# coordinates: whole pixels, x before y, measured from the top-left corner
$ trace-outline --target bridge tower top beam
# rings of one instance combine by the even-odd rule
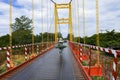
[[[58,25],[61,24],[68,24],[69,26],[70,42],[71,40],[72,42],[72,36],[73,38],[72,34],[73,36],[72,31],[73,31],[72,28],[72,11],[71,4],[72,0],[68,3],[60,4],[56,3],[52,0],[51,0],[54,4],[54,19],[55,33],[55,42],[59,41],[58,40]],[[68,9],[69,11],[69,15],[68,13],[69,17],[67,18],[59,18],[58,8],[59,9]]]
[[[53,2],[54,4],[58,4],[53,0],[50,1]],[[69,4],[70,3],[71,5],[72,0],[70,0]]]

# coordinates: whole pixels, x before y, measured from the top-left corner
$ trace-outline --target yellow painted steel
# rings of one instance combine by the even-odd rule
[[[74,35],[73,40],[75,43],[76,38],[75,40],[75,26],[73,26],[73,35]],[[73,12],[73,16],[75,19],[75,11]],[[74,5],[75,5],[75,2],[73,0],[72,5]],[[76,18],[73,22],[74,24],[76,22]],[[76,7],[74,6],[73,6],[73,10],[74,10],[76,10],[74,8]]]
[[[70,32],[69,30],[70,36],[70,41],[73,41],[73,34],[72,31],[73,33],[72,21],[72,8],[70,7],[72,7],[70,3],[69,4],[69,24]]]
[[[32,0],[32,54],[34,54],[34,0]]]
[[[58,42],[58,18],[57,13],[58,15],[57,10],[57,4],[54,4],[54,19],[55,31],[55,42]]]
[[[70,22],[58,22],[58,24],[68,24]]]
[[[42,51],[43,49],[43,41],[44,43],[43,39],[44,41],[43,30],[44,30],[43,27],[44,29],[43,20],[43,10],[42,6],[43,4],[43,0],[41,0],[41,10],[42,22]]]
[[[51,36],[50,34],[51,39],[50,37],[51,41],[50,39],[51,43],[52,45],[52,39],[53,41],[52,36],[52,30],[51,26],[52,28],[52,23],[50,23],[50,30]],[[51,10],[51,6],[52,7],[50,2],[49,9],[50,10]],[[52,16],[51,11],[50,13],[50,17],[53,17]],[[51,22],[51,18],[50,19]]]
[[[86,35],[85,26],[86,28],[85,21],[85,15],[84,4],[84,0],[82,1],[83,3],[82,2],[83,10],[83,26],[84,38],[84,44],[87,44],[86,43]],[[85,45],[84,46],[84,51],[85,49]]]
[[[10,5],[9,9],[10,7],[9,18],[9,35],[10,33],[9,41],[10,39],[9,43],[11,48],[10,51],[11,55],[10,53],[10,58],[12,58],[12,0],[10,0]],[[14,66],[12,59],[10,61],[10,67],[13,68]]]
[[[48,43],[49,41],[49,32],[48,25],[49,21],[48,19],[49,15],[48,10],[49,5],[48,7],[49,3],[48,5],[48,0],[47,1],[47,49],[49,45]]]
[[[62,9],[69,8],[69,4],[56,4],[57,9]]]
[[[99,37],[99,7],[98,0],[96,0],[96,29],[97,39],[96,37],[97,42],[97,46],[100,46]],[[99,54],[100,53],[98,49],[97,54],[97,65],[100,65]]]
[[[69,21],[69,18],[62,18],[57,20],[62,21],[66,21],[64,20]]]
[[[11,47],[12,47],[12,0],[10,0],[10,9],[9,16],[10,14],[9,20],[9,24],[10,28],[9,26],[10,38],[9,37],[10,41],[9,43]],[[12,52],[12,48],[11,49],[11,54]]]
[[[69,3],[67,4],[54,4],[54,19],[55,23],[54,21],[55,27],[55,42],[58,42],[58,25],[61,24],[69,24],[69,29],[70,37],[70,41],[72,41],[72,13],[71,4]],[[67,9],[65,8],[69,9],[69,18],[64,18],[60,19],[58,18],[58,14],[57,10],[60,9]]]
[[[78,42],[80,42],[80,23],[79,10],[79,2],[80,1],[76,0],[77,5],[76,3],[77,7],[78,20]]]
[[[78,15],[77,10],[78,12],[76,5],[77,7],[77,1],[75,0],[74,4],[75,6],[75,33],[76,37],[75,38],[75,42],[77,42],[77,33],[78,35],[77,26],[78,28],[77,21],[77,13]]]
[[[58,24],[68,24],[69,22],[69,18],[60,18],[62,19],[58,19]]]

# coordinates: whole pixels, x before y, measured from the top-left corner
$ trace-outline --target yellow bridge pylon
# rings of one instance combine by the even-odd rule
[[[54,17],[55,31],[55,42],[59,41],[58,40],[58,25],[61,24],[68,24],[69,26],[70,42],[71,40],[72,42],[73,38],[72,34],[73,36],[72,32],[73,34],[72,30],[73,32],[72,27],[72,12],[71,3],[63,4],[56,4],[55,2],[54,7]],[[59,18],[58,15],[58,9],[68,9],[69,11],[69,17],[67,18]]]

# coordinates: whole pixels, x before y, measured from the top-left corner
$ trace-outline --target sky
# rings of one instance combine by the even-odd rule
[[[115,31],[120,32],[120,4],[119,6],[120,0],[99,0],[99,32],[105,32],[105,30],[111,31],[111,30],[115,29]],[[38,34],[42,32],[42,26],[44,27],[43,30],[43,32],[49,31],[50,32],[54,32],[54,4],[49,0],[34,0],[34,28],[34,34]],[[96,0],[84,0],[85,2],[85,26],[86,36],[90,36],[96,33]],[[79,36],[83,36],[83,13],[82,0],[72,0],[72,13],[73,31],[74,35]],[[32,12],[32,0],[13,0],[12,9],[12,23],[16,22],[15,21],[15,18],[24,15],[30,18],[31,20]],[[2,36],[8,34],[9,34],[9,0],[0,0],[0,36]],[[66,37],[68,33],[68,26],[67,24],[65,25],[59,25],[60,28],[59,31],[62,32],[63,36]],[[58,11],[59,18],[68,17],[68,10],[67,10],[62,9]],[[67,3],[71,0],[54,0],[55,2],[59,4],[63,3]],[[80,34],[78,32],[79,30]],[[78,28],[79,27],[81,28]]]

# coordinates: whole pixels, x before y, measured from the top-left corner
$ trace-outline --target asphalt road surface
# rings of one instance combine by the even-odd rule
[[[60,56],[59,52],[58,54],[59,50],[55,48],[47,52],[43,55],[41,56],[33,62],[32,63],[28,65],[24,68],[19,71],[18,71],[15,73],[10,75],[6,78],[3,79],[6,80],[85,80],[79,67],[74,57],[69,48],[70,47],[66,47],[63,51],[62,56]]]

